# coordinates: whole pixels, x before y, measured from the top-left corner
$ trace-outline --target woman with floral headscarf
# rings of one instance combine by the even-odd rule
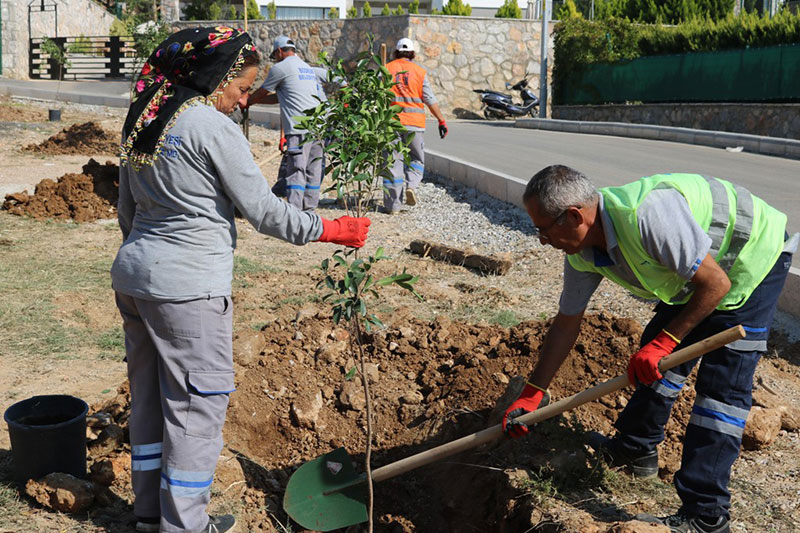
[[[296,244],[318,241],[363,247],[370,220],[346,217],[331,221],[295,208],[274,196],[251,156],[249,145],[237,126],[224,115],[245,104],[258,70],[258,56],[247,33],[225,27],[185,29],[167,38],[148,59],[137,82],[123,130],[119,184],[119,221],[124,239],[111,270],[112,283],[123,320],[131,395],[130,438],[132,449],[132,476],[137,531],[210,532],[232,531],[236,521],[232,515],[209,517],[206,512],[215,468],[222,446],[222,430],[230,393],[234,391],[231,283],[236,232],[234,213],[236,207],[258,231]]]

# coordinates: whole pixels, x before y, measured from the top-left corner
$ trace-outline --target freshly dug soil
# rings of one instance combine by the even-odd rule
[[[72,219],[77,222],[87,222],[116,216],[116,206],[118,198],[118,177],[119,167],[110,160],[102,165],[92,159],[83,167],[81,174],[71,173],[58,178],[57,182],[46,178],[37,184],[33,195],[22,192],[7,195],[2,208],[13,214],[38,218]]]
[[[84,155],[92,155],[101,154],[116,155],[119,151],[119,134],[112,134],[106,131],[96,122],[92,121],[86,123],[74,124],[39,144],[31,144],[23,148],[24,151],[32,152],[44,155],[67,155],[71,154]]]
[[[258,332],[241,332],[235,341],[237,392],[232,396],[224,432],[227,447],[239,455],[248,485],[244,517],[247,531],[274,531],[275,517],[287,524],[281,503],[288,479],[299,465],[342,446],[362,471],[365,440],[365,408],[359,373],[350,381],[345,376],[356,364],[350,353],[348,331],[334,325],[325,313],[312,311],[277,318]],[[452,322],[443,316],[428,324],[403,311],[395,313],[388,328],[366,336],[374,415],[373,469],[496,424],[506,406],[498,400],[512,377],[529,374],[548,324],[544,322],[524,322],[513,328]],[[566,488],[580,478],[582,483],[600,483],[596,461],[583,445],[586,430],[610,431],[619,409],[633,391],[627,390],[538,425],[526,439],[501,442],[445,460],[375,485],[377,531],[526,531],[546,518],[542,511],[527,503],[515,503],[531,479],[551,478]],[[575,349],[550,388],[555,401],[625,372],[627,358],[637,345],[642,327],[634,321],[604,314],[587,316]],[[679,463],[680,433],[689,416],[677,404],[662,456],[662,476],[669,477]],[[129,407],[126,388],[119,397],[100,408],[124,426]],[[585,512],[578,521],[604,532],[615,524],[596,522]]]

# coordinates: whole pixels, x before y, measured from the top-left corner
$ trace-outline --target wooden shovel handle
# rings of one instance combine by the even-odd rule
[[[385,480],[433,462],[504,437],[501,425],[497,425],[378,468],[371,473],[374,482]],[[547,419],[621,389],[630,384],[627,373],[602,383],[515,419],[529,425]],[[745,330],[740,326],[735,326],[671,354],[660,361],[659,368],[662,373],[671,368],[745,337]]]

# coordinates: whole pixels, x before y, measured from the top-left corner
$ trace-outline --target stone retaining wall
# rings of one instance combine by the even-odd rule
[[[719,104],[715,103],[693,104],[590,105],[582,106],[553,106],[552,118],[567,120],[585,121],[616,122],[681,127],[793,139],[800,139],[800,104],[742,103]]]
[[[31,27],[31,35],[28,31],[28,0],[0,1],[0,16],[2,16],[2,76],[14,79],[28,79],[29,63],[29,39],[37,37],[74,36],[106,36],[115,17],[98,4],[88,0],[57,0],[58,29],[55,25],[55,12],[51,11],[42,12],[32,11],[30,15]],[[37,8],[39,4],[34,2],[31,7]],[[45,4],[52,4],[52,0],[48,0]]]
[[[541,21],[485,18],[412,15],[355,19],[254,21],[248,22],[248,30],[264,55],[265,67],[270,64],[266,57],[271,50],[272,39],[283,33],[295,40],[300,56],[312,63],[322,49],[334,56],[350,59],[366,48],[366,38],[369,32],[375,36],[376,54],[381,43],[387,44],[387,60],[391,60],[391,55],[397,40],[403,37],[410,37],[418,46],[416,62],[428,70],[433,91],[444,113],[449,116],[472,117],[481,110],[478,97],[472,90],[478,88],[492,88],[503,91],[506,80],[514,83],[530,72],[530,86],[538,94]],[[212,23],[195,21],[174,23],[176,28],[181,28]],[[241,21],[221,21],[217,23],[241,26]],[[552,58],[552,40],[549,54]]]

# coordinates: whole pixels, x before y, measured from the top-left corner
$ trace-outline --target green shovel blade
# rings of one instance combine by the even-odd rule
[[[291,518],[304,528],[323,532],[345,527],[367,521],[366,494],[365,477],[357,474],[353,467],[351,459],[344,448],[340,448],[315,459],[299,467],[290,478],[285,493],[283,503],[284,509]]]

